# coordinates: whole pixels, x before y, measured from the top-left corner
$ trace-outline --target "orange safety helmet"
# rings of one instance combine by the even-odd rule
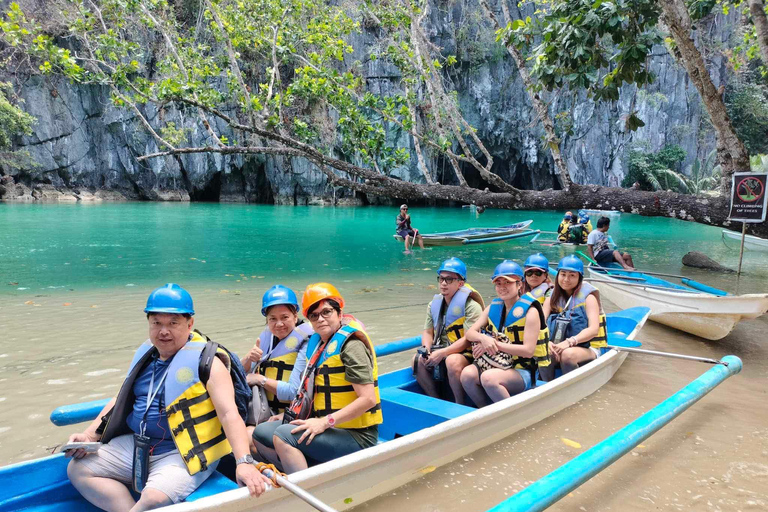
[[[319,302],[326,299],[332,299],[339,303],[340,309],[344,307],[344,300],[341,295],[335,287],[329,283],[322,282],[307,285],[302,298],[302,312],[304,317],[306,318],[310,307]]]

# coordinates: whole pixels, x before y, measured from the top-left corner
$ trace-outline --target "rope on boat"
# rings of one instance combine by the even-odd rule
[[[277,488],[281,487],[278,481],[278,477],[285,476],[285,473],[278,470],[274,464],[269,464],[262,462],[257,462],[256,465],[257,470],[264,474],[268,478],[272,481],[272,485]]]

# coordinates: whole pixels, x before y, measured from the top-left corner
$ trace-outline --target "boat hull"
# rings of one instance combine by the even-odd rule
[[[479,240],[502,237],[519,233],[525,230],[532,222],[530,219],[516,224],[494,228],[471,228],[466,230],[428,234],[422,234],[423,242],[425,246],[456,246],[465,244],[469,240]],[[397,234],[393,237],[400,242],[404,241],[403,237]]]
[[[745,250],[764,252],[768,252],[768,240],[750,235],[745,235],[744,242],[744,246]],[[741,244],[741,233],[726,230],[722,230],[722,237],[732,240],[738,244]]]
[[[601,296],[609,300],[619,308],[646,307],[651,309],[650,320],[697,336],[709,340],[719,340],[728,335],[740,320],[757,318],[768,311],[768,294],[751,294],[735,296],[715,296],[704,293],[677,292],[672,290],[664,290],[651,288],[622,286],[604,282],[591,283],[600,291]],[[604,274],[590,269],[590,276],[604,280],[621,282]]]

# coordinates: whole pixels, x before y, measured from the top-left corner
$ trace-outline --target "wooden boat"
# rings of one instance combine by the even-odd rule
[[[559,247],[568,251],[573,251],[579,249],[585,249],[587,244],[578,244],[570,242],[562,242],[556,239],[558,238],[550,239],[539,239],[539,234],[529,241],[529,244],[538,244],[547,247]],[[616,250],[617,246],[611,236],[612,235],[607,235],[610,247],[611,248]],[[550,234],[557,235],[557,233],[552,231],[547,231],[540,234]]]
[[[768,252],[768,239],[765,239],[750,235],[745,235],[744,246],[745,250]],[[724,242],[728,239],[735,241],[737,245],[734,248],[739,249],[741,242],[741,233],[726,230],[722,230],[722,234],[721,236]],[[733,245],[728,247],[733,248]]]
[[[621,308],[642,306],[651,308],[650,319],[654,321],[709,340],[718,340],[728,335],[738,322],[744,319],[755,319],[768,311],[768,294],[732,295],[685,278],[686,287],[656,277],[638,272],[622,271],[617,264],[613,264],[618,270],[607,271],[588,267],[590,277],[601,280],[593,282],[603,296]]]
[[[378,445],[290,475],[289,479],[339,511],[348,509],[412,481],[442,465],[487,446],[562,410],[594,392],[611,379],[627,357],[627,353],[610,350],[594,361],[549,383],[540,382],[534,389],[481,409],[455,404],[423,395],[408,368],[381,375],[379,381],[384,422],[380,427]],[[61,512],[97,510],[84,501],[70,484],[66,476],[67,459],[59,454],[0,468],[0,511]],[[283,488],[271,490],[257,499],[217,471],[183,503],[170,507],[169,511],[206,511],[227,512],[261,510],[309,511],[314,509]],[[645,322],[649,313],[648,308],[634,308],[608,315],[609,340],[616,344],[633,339]],[[382,347],[377,347],[377,355],[391,353]],[[415,337],[408,346],[412,348],[421,342]]]
[[[523,232],[533,221],[527,220],[519,223],[499,227],[473,228],[457,231],[426,234],[422,234],[423,241],[425,246],[447,246],[464,245],[474,243],[487,243],[504,241],[525,236],[532,236],[539,232],[535,231]],[[405,240],[399,235],[395,234],[394,237],[397,241],[403,242]]]

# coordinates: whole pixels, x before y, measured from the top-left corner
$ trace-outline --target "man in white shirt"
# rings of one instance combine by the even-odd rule
[[[601,217],[597,223],[597,228],[590,233],[587,240],[587,245],[588,255],[601,266],[609,266],[614,260],[626,270],[634,270],[634,266],[633,261],[629,253],[623,253],[610,247],[610,242],[606,234],[610,226],[610,220],[606,217]]]

